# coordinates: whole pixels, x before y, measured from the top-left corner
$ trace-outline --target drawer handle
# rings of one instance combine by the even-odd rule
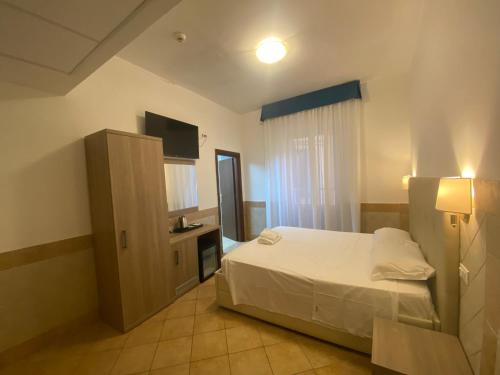
[[[127,240],[127,232],[124,230],[121,231],[121,237],[120,235],[121,241],[121,247],[124,249],[126,249],[128,245]]]

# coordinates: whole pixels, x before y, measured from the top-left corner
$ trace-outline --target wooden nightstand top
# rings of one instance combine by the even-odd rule
[[[450,374],[457,375],[461,374],[472,375],[472,372],[460,343],[457,337],[439,332],[421,328],[384,319],[375,318],[374,322],[372,354],[372,363],[374,367],[374,373],[422,375],[438,374],[443,375]]]

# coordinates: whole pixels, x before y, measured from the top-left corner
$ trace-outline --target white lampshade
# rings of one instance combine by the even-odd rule
[[[412,176],[410,175],[406,175],[402,177],[402,189],[404,190],[408,190],[409,188],[409,180]]]
[[[441,178],[440,180],[438,193],[436,203],[436,209],[440,211],[465,214],[472,214],[472,180],[469,178]]]

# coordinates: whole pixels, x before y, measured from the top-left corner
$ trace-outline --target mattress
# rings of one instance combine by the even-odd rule
[[[370,260],[373,235],[286,227],[274,228],[283,238],[273,246],[260,244],[255,240],[245,244],[224,256],[222,260],[222,272],[228,284],[234,305],[244,304],[342,330],[361,337],[372,337],[372,319],[376,316],[394,320],[406,320],[401,317],[433,322],[435,315],[430,292],[425,281],[370,280],[371,264]]]

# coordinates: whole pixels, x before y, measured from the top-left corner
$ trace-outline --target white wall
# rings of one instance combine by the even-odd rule
[[[494,179],[500,178],[500,148],[498,144],[500,137],[500,2],[496,0],[471,1],[467,0],[443,0],[441,1],[428,1],[424,13],[420,38],[415,57],[412,80],[412,139],[414,168],[419,176],[456,176],[469,169],[478,177]]]
[[[144,111],[147,110],[195,124],[208,136],[207,142],[200,150],[200,159],[197,163],[200,209],[217,206],[214,147],[241,152],[240,122],[241,116],[181,87],[172,84],[119,58],[113,58],[65,97],[47,97],[42,93],[7,84],[0,84],[0,115],[2,119],[0,143],[2,154],[0,169],[0,252],[91,233],[83,137],[103,128],[110,128],[133,132],[142,131]]]
[[[242,116],[242,131],[241,135],[242,139],[243,155],[242,165],[243,183],[243,190],[244,200],[249,201],[266,201],[266,194],[265,157],[264,130],[263,126],[260,122],[260,110],[247,113]]]
[[[362,84],[363,110],[361,140],[361,201],[369,203],[404,203],[408,201],[408,192],[402,189],[402,177],[411,174],[411,153],[410,130],[409,97],[409,78],[407,74],[388,76],[373,79]]]
[[[361,194],[362,202],[377,203],[402,203],[407,202],[407,192],[401,189],[401,177],[411,173],[410,123],[409,110],[409,82],[407,73],[395,76],[381,77],[362,84],[363,105],[361,155]],[[244,158],[244,192],[245,200],[254,201],[264,201],[266,181],[265,174],[265,158],[263,125],[259,122],[260,110],[248,113],[243,116],[242,143]]]

